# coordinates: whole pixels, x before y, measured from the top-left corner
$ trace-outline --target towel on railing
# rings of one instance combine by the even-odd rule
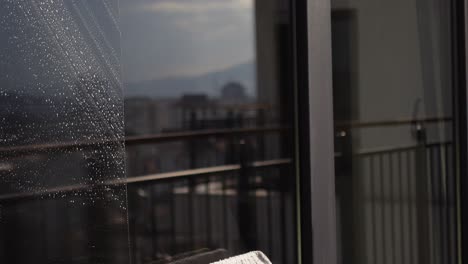
[[[218,250],[208,251],[204,251],[202,250],[193,255],[189,256],[182,257],[177,260],[173,262],[169,262],[172,264],[207,264],[227,257],[227,251],[224,249],[216,249]],[[197,251],[193,252],[194,253]],[[189,254],[191,253],[186,253]]]
[[[272,264],[270,261],[262,252],[258,251],[255,251],[245,254],[233,257],[223,260],[212,263],[213,264]]]

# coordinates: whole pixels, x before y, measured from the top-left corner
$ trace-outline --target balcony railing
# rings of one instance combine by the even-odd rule
[[[399,120],[362,123],[348,123],[337,126],[337,142],[341,143],[338,147],[339,151],[335,154],[337,171],[337,197],[341,216],[338,220],[341,226],[340,237],[343,247],[343,258],[351,258],[361,263],[428,263],[432,259],[434,263],[454,263],[457,228],[456,221],[456,180],[454,148],[450,133],[452,118],[428,118],[416,120]],[[376,128],[381,141],[385,141],[387,129],[404,129],[411,133],[407,136],[415,143],[407,145],[384,147],[354,151],[349,138],[358,130]],[[359,250],[354,245],[362,245]]]
[[[233,253],[252,248],[263,250],[277,263],[288,263],[295,260],[294,239],[295,228],[294,161],[290,158],[254,161],[247,161],[240,159],[240,163],[107,180],[92,185],[81,184],[51,188],[41,191],[0,195],[0,201],[9,203],[38,198],[45,199],[58,197],[62,194],[72,192],[85,192],[95,188],[111,188],[115,186],[128,185],[131,239],[134,263],[149,263],[154,260],[170,260],[170,255],[199,248],[221,247],[230,249]],[[370,244],[373,251],[370,256],[377,262],[381,258],[401,256],[405,259],[412,259],[422,248],[437,249],[423,240],[431,241],[423,230],[435,229],[431,234],[453,238],[454,220],[450,213],[455,209],[453,160],[453,146],[451,142],[427,142],[425,126],[429,124],[451,123],[451,118],[428,118],[416,120],[399,120],[359,123],[350,122],[336,124],[337,136],[348,135],[355,129],[410,126],[416,144],[354,152],[346,147],[346,139],[335,155],[337,166],[345,159],[357,160],[353,168],[344,166],[342,171],[337,171],[337,184],[340,185],[340,173],[354,173],[351,185],[336,188],[338,196],[343,195],[340,190],[358,186],[358,192],[354,193],[351,208],[358,211],[371,224],[368,229],[364,229],[366,243]],[[125,144],[130,147],[135,146],[213,138],[228,139],[241,139],[246,136],[284,133],[289,131],[288,127],[269,127],[201,130],[131,137],[125,138]],[[104,145],[124,142],[108,141],[0,148],[0,156],[15,158],[54,151],[88,151]],[[436,253],[446,258],[454,255],[448,252],[454,248],[443,244],[443,252]]]

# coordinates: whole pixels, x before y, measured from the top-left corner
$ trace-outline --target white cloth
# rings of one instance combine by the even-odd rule
[[[272,264],[270,261],[262,252],[258,251],[255,251],[245,254],[233,257],[223,260],[212,263],[213,264]]]

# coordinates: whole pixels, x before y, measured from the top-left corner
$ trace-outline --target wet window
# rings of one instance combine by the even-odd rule
[[[0,140],[0,263],[128,263],[128,233],[123,138],[123,107],[120,44],[117,1],[6,1],[0,3]]]
[[[283,0],[119,0],[23,0],[5,0],[0,3],[0,216],[0,263],[167,263],[200,255],[211,261],[253,250],[261,250],[275,263],[297,263],[296,218],[296,171],[294,167],[294,91],[292,67],[290,2]]]

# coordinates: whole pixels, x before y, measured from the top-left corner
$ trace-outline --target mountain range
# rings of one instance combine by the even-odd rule
[[[255,89],[256,85],[256,71],[254,62],[245,62],[225,69],[196,76],[179,76],[167,78],[128,83],[125,84],[124,89],[125,97],[173,98],[179,97],[185,94],[205,94],[211,97],[218,97],[223,86],[230,82],[237,82],[244,86],[247,95],[251,97],[255,97],[256,93]]]

